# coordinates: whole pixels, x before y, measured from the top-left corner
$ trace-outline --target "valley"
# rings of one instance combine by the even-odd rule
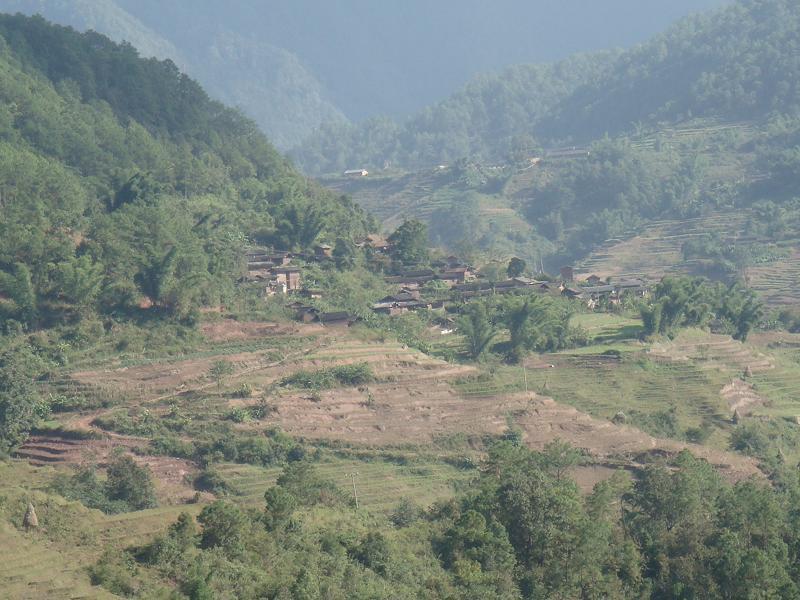
[[[0,554],[0,596],[12,599],[270,600],[665,599],[800,598],[800,402],[800,62],[797,0],[739,0],[683,19],[638,46],[567,55],[567,41],[552,50],[558,62],[513,65],[475,77],[447,97],[442,90],[479,69],[477,54],[504,45],[474,41],[457,59],[442,50],[416,66],[420,74],[450,63],[437,85],[404,72],[439,30],[488,31],[512,25],[505,10],[460,6],[457,13],[415,6],[345,10],[237,2],[223,8],[177,2],[0,0],[0,7],[25,13],[0,15]],[[406,19],[427,30],[404,55],[393,41]],[[24,14],[41,11],[63,24],[103,30],[126,44]],[[417,113],[375,117],[384,105]],[[586,8],[569,19],[572,26],[593,13]]]

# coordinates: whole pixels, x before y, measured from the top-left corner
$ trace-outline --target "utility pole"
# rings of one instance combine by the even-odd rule
[[[355,503],[355,506],[358,511],[359,508],[359,504],[356,485],[356,477],[360,474],[357,472],[353,472],[346,475],[348,477],[352,479],[353,490]]]
[[[527,373],[527,369],[525,364],[523,362],[523,371],[524,379],[525,393],[527,394],[529,390],[528,388]]]

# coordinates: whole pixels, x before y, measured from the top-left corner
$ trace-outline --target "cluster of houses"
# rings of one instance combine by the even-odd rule
[[[324,262],[333,260],[333,247],[326,244],[317,244],[311,253],[292,253],[285,251],[276,251],[264,248],[254,248],[245,253],[246,267],[246,275],[239,281],[260,286],[265,297],[277,295],[290,295],[307,300],[318,299],[322,297],[321,291],[304,287],[301,268],[292,262],[293,258],[309,262]],[[286,306],[295,311],[297,319],[306,323],[317,322],[328,327],[348,327],[356,320],[347,312],[323,312],[298,300]],[[391,247],[388,241],[380,235],[370,234],[356,244],[359,248],[371,250],[377,256],[389,254]]]
[[[477,298],[501,294],[528,292],[568,298],[585,303],[590,310],[602,305],[612,306],[621,304],[626,296],[644,298],[649,295],[649,288],[646,282],[640,279],[623,279],[611,282],[603,282],[598,276],[592,275],[579,285],[575,283],[573,270],[569,267],[562,268],[559,281],[542,281],[520,276],[501,281],[490,281],[483,278],[472,267],[459,263],[454,256],[432,265],[439,268],[409,271],[400,275],[384,278],[387,283],[399,286],[399,291],[382,299],[373,305],[373,312],[390,315],[396,315],[415,310],[444,308],[445,302],[462,302]],[[447,301],[430,301],[421,298],[420,288],[433,281],[441,282],[449,288]]]
[[[491,281],[483,277],[473,267],[460,261],[458,257],[452,256],[432,263],[430,268],[411,270],[384,278],[386,283],[396,287],[397,291],[383,298],[371,307],[375,313],[394,316],[417,310],[444,310],[446,303],[458,303],[477,298],[501,294],[527,292],[568,298],[585,303],[589,309],[621,304],[625,297],[646,298],[649,294],[649,286],[641,279],[625,279],[604,281],[596,275],[591,275],[578,285],[575,281],[573,268],[563,267],[558,281],[542,281],[522,276],[512,277],[502,281]],[[246,253],[247,271],[244,281],[263,285],[263,295],[289,294],[301,299],[316,299],[321,297],[321,292],[303,287],[300,267],[292,263],[293,257],[309,261],[332,261],[332,248],[322,243],[313,249],[313,253],[300,254],[256,248]],[[317,322],[330,327],[348,326],[355,320],[346,312],[325,313],[299,300],[288,305],[295,313],[298,320],[306,323]],[[357,246],[370,250],[375,257],[388,256],[391,249],[389,242],[381,236],[373,234],[360,241]],[[438,282],[440,291],[447,299],[432,300],[423,297],[421,288],[433,282]]]
[[[301,267],[291,263],[293,259],[322,262],[333,259],[333,248],[325,243],[314,246],[312,253],[292,253],[285,251],[273,251],[268,249],[258,248],[252,249],[246,253],[247,273],[242,281],[250,283],[264,284],[264,296],[271,296],[277,294],[311,294],[312,298],[315,291],[302,288]]]
[[[271,251],[263,249],[254,249],[246,253],[247,271],[244,281],[264,284],[264,295],[285,294],[301,290],[301,268],[290,264],[293,257],[289,252],[277,251]]]

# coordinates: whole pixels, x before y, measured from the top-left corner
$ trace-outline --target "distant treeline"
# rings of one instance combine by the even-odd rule
[[[800,32],[800,12],[794,0],[741,0],[731,6],[702,15],[687,18],[647,43],[624,52],[607,52],[589,56],[578,56],[551,66],[518,66],[495,76],[480,77],[452,97],[400,124],[387,119],[374,119],[359,125],[337,125],[323,128],[298,148],[293,156],[309,174],[329,173],[356,167],[382,167],[385,162],[404,168],[428,167],[467,156],[490,161],[499,161],[535,153],[541,148],[586,141],[664,123],[672,123],[700,117],[734,120],[758,119],[775,114],[796,114],[800,108],[800,55],[795,50]]]

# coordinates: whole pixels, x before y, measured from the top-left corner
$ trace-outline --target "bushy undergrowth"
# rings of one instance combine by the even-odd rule
[[[363,362],[354,364],[348,365],[341,365],[316,371],[300,370],[286,377],[281,381],[281,385],[299,387],[309,389],[328,389],[339,387],[364,385],[376,380],[369,363]]]
[[[153,483],[149,469],[138,466],[131,456],[116,457],[109,465],[105,482],[99,479],[93,467],[80,468],[71,476],[58,476],[52,484],[52,490],[70,500],[79,501],[88,507],[98,509],[110,514],[153,508],[157,505]]]

